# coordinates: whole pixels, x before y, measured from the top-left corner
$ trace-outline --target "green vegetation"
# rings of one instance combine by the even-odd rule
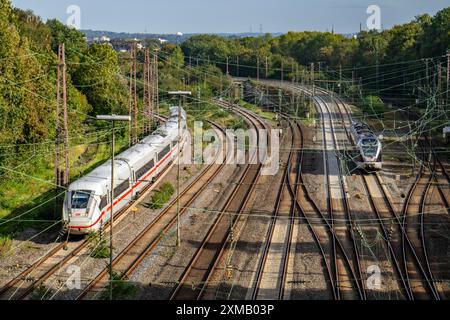
[[[9,0],[0,0],[0,219],[20,218],[9,222],[2,220],[0,235],[10,237],[30,226],[52,230],[61,216],[62,190],[56,190],[53,184],[54,178],[56,82],[58,44],[64,43],[66,52],[70,145],[69,152],[71,181],[93,169],[109,157],[109,125],[91,120],[93,116],[102,113],[128,113],[129,52],[116,53],[109,45],[87,45],[83,34],[55,20],[44,22],[31,12],[13,8]],[[228,56],[230,75],[238,75],[236,60],[239,56],[239,77],[257,77],[256,63],[260,62],[260,75],[265,75],[265,64],[267,60],[269,78],[280,79],[282,65],[284,80],[303,79],[307,84],[311,62],[316,63],[316,80],[334,80],[335,86],[328,88],[338,91],[339,70],[342,66],[342,80],[340,89],[343,95],[354,99],[355,104],[371,115],[384,112],[382,101],[396,102],[399,106],[413,104],[418,95],[418,85],[427,86],[416,79],[426,79],[424,57],[443,57],[450,45],[450,8],[445,8],[434,16],[422,15],[410,22],[381,32],[360,32],[356,38],[325,32],[292,32],[276,37],[265,35],[261,37],[234,39],[211,35],[192,36],[180,46],[169,44],[161,46],[158,64],[160,78],[159,87],[161,92],[177,89],[191,90],[193,94],[186,104],[190,128],[194,121],[203,121],[207,130],[207,120],[214,121],[223,127],[235,129],[246,128],[245,122],[237,116],[210,103],[211,98],[219,96],[232,98],[233,86],[230,78],[224,74],[226,67],[224,63]],[[126,147],[128,139],[128,125],[118,131],[117,152]],[[161,93],[161,113],[167,114],[168,106],[178,104]],[[245,105],[272,122],[275,115],[250,105]],[[137,78],[142,79],[143,51],[138,51]],[[167,195],[161,189],[153,202],[162,205]],[[142,106],[142,82],[137,82],[138,106]],[[159,44],[153,38],[142,41],[151,50]],[[429,71],[436,73],[437,63],[434,59]],[[360,79],[364,92],[359,87],[353,79]],[[419,110],[427,105],[421,101],[417,106]],[[380,74],[394,75],[380,79]],[[320,72],[317,64],[321,60]]]
[[[370,113],[376,114],[381,116],[383,118],[383,114],[386,110],[385,106],[383,102],[379,97],[375,96],[367,96],[363,98],[364,103],[364,107],[363,105],[364,110]]]
[[[91,232],[87,237],[87,241],[89,242],[90,250],[90,256],[93,258],[101,259],[110,257],[110,249],[107,241],[100,232]]]
[[[322,84],[355,102],[359,106],[366,107],[364,96],[377,96],[398,106],[408,106],[416,103],[419,88],[428,87],[435,88],[439,62],[444,67],[446,50],[450,48],[450,6],[438,12],[433,16],[426,14],[418,16],[412,21],[383,31],[363,31],[352,37],[326,32],[290,32],[274,38],[268,34],[253,38],[228,39],[213,35],[198,35],[190,38],[181,45],[186,56],[199,57],[204,64],[210,61],[225,73],[226,67],[225,63],[227,56],[230,62],[229,70],[232,75],[238,75],[236,60],[239,56],[239,76],[256,78],[258,58],[260,65],[260,76],[265,77],[265,63],[268,62],[268,78],[281,79],[281,65],[284,70],[283,76],[285,80],[299,79],[306,83],[310,83],[310,64],[315,63],[315,80],[333,80],[333,82]],[[427,108],[426,101],[420,101],[417,105],[419,110]],[[436,92],[428,92],[426,96],[431,97]],[[430,74],[434,74],[434,80],[428,80]],[[360,92],[359,81],[364,91]],[[427,61],[423,58],[435,58]]]
[[[263,119],[270,123],[274,126],[278,126],[278,123],[276,120],[276,114],[272,112],[264,110],[262,108],[250,103],[241,100],[240,103],[241,106],[252,111],[257,114]]]
[[[148,206],[152,209],[161,209],[164,205],[164,204],[168,202],[175,191],[174,187],[170,183],[166,182],[167,183],[162,184],[159,190],[155,191],[152,196],[151,201]]]
[[[138,292],[138,288],[132,284],[126,279],[121,275],[113,271],[113,280],[112,295],[114,300],[121,300],[132,299],[136,296]],[[109,285],[108,289],[103,292],[101,299],[104,300],[108,300],[110,297]]]
[[[44,285],[40,285],[39,287],[34,290],[31,296],[31,300],[46,300],[50,299],[55,292],[52,289],[48,288]]]
[[[10,237],[8,236],[1,236],[0,239],[0,257],[2,257],[8,255],[12,245],[12,241]]]

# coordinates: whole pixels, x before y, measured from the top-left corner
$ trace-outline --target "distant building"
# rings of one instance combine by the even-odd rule
[[[160,44],[163,44],[169,41],[167,40],[162,38],[158,38],[158,42],[159,40]]]
[[[93,40],[94,43],[109,44],[111,40],[109,37],[105,36],[100,36],[102,37],[94,37]]]

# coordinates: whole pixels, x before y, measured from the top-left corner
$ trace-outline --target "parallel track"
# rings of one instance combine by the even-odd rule
[[[285,282],[290,251],[292,240],[292,232],[295,214],[295,208],[294,201],[296,194],[291,194],[288,185],[290,180],[292,165],[292,160],[296,146],[295,141],[294,131],[291,124],[292,132],[288,160],[285,167],[281,184],[277,196],[275,207],[270,221],[266,239],[257,268],[255,278],[252,296],[252,300],[256,300],[260,297],[264,299],[275,299],[282,300],[284,295]],[[297,181],[298,169],[294,168],[295,181]],[[265,289],[260,287],[265,284]],[[278,248],[282,245],[282,249]],[[270,263],[266,262],[270,259]]]
[[[89,244],[89,240],[85,239],[77,241],[67,241],[59,243],[45,255],[0,289],[0,299],[15,300],[22,300],[28,297],[31,293],[65,265],[72,259],[76,257],[86,250]],[[154,187],[158,183],[154,183],[149,185],[143,190],[142,190],[139,197],[124,208],[115,214],[114,224],[118,223],[122,217],[144,197],[148,190]],[[110,225],[109,220],[104,226],[103,232],[107,235]],[[159,177],[163,177],[172,166],[168,166],[160,173]]]
[[[177,207],[178,197],[162,210],[158,215],[151,223],[134,238],[132,242],[115,257],[113,261],[113,268],[116,273],[120,274],[121,278],[126,279],[150,253],[171,229],[177,223]],[[214,160],[180,193],[180,218],[221,171],[224,167],[226,162],[222,160],[221,164],[216,164]],[[105,288],[108,284],[108,268],[105,268],[90,282],[78,296],[77,299],[89,299],[96,298]],[[214,125],[223,135],[222,142],[226,139],[224,130]],[[221,147],[226,147],[224,143]]]
[[[208,231],[204,240],[180,278],[179,283],[174,289],[171,295],[171,300],[196,300],[201,298],[204,293],[204,289],[222,256],[230,236],[230,228],[234,227],[240,216],[246,206],[255,187],[263,166],[261,160],[260,163],[247,165],[244,173],[220,214]],[[237,108],[233,108],[234,111],[239,113],[250,121],[255,128],[266,128],[266,125],[256,117],[244,110]],[[217,101],[217,103],[225,108],[229,108],[231,106],[225,102]],[[256,158],[257,152],[251,156]],[[233,214],[231,218],[226,213]]]

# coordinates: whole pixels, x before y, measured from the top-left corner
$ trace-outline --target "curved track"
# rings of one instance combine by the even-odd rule
[[[174,289],[171,295],[171,300],[196,300],[201,298],[204,292],[204,289],[223,254],[231,233],[242,212],[243,212],[255,187],[263,166],[261,161],[257,164],[248,164],[244,172],[233,192],[214,223],[208,231],[204,240],[180,278],[179,283]],[[257,117],[243,109],[233,107],[233,111],[238,113],[247,119],[257,129],[265,129],[266,125]],[[215,102],[225,108],[232,106],[225,102],[219,101]],[[254,152],[249,159],[256,159],[258,152]]]

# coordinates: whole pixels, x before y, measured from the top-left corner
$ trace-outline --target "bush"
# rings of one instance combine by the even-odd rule
[[[365,97],[364,98],[364,107],[366,111],[371,113],[375,113],[379,115],[384,113],[385,111],[385,107],[383,102],[380,97],[376,96],[367,96]]]
[[[112,295],[114,300],[118,300],[133,299],[136,295],[138,291],[137,287],[127,281],[124,277],[114,271],[112,277],[113,282],[112,291]],[[103,293],[101,297],[102,300],[107,300],[110,298],[109,283],[107,289]]]
[[[10,250],[12,245],[12,241],[9,236],[1,236],[0,239],[0,257],[6,256]]]
[[[105,238],[103,237],[102,236],[100,232],[92,232],[88,235],[87,240],[90,244],[90,250],[91,248],[90,257],[99,259],[108,258],[110,255],[110,249]]]
[[[149,206],[151,209],[161,209],[169,200],[174,193],[175,190],[173,186],[169,183],[165,183],[163,184],[162,184],[159,190],[154,192],[154,193],[151,199],[151,204],[150,202]]]

